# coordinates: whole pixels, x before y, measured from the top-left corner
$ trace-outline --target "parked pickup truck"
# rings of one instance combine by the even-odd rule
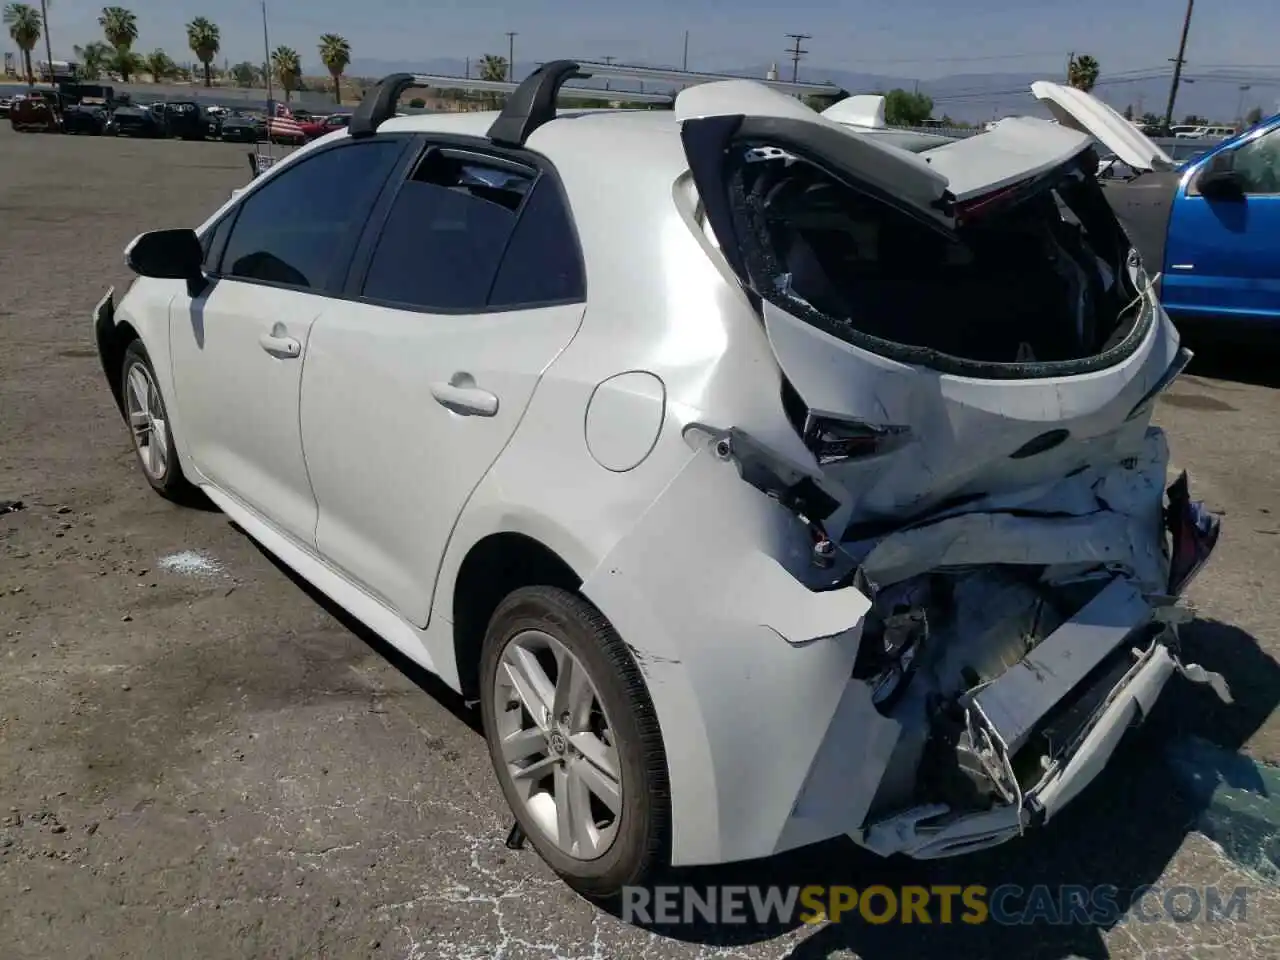
[[[1035,83],[1032,89],[1061,122],[1090,133],[1134,173],[1130,178],[1103,180],[1105,194],[1157,283],[1157,294],[1175,323],[1213,323],[1216,336],[1264,332],[1280,326],[1280,113],[1233,137],[1214,144],[1191,160],[1176,161],[1110,107],[1095,98],[1059,84]]]

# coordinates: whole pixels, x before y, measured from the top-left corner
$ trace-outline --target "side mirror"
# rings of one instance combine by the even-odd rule
[[[141,234],[130,243],[125,252],[125,260],[128,267],[140,276],[157,279],[180,279],[203,284],[204,278],[202,269],[204,253],[201,243],[194,230],[184,228],[154,231]]]
[[[1216,155],[1199,176],[1197,187],[1201,195],[1210,200],[1227,201],[1231,202],[1244,200],[1245,196],[1245,186],[1243,178],[1234,168],[1234,155],[1230,150]]]

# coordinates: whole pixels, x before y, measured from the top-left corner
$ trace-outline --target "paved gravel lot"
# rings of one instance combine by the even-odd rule
[[[1226,674],[1239,702],[1224,707],[1205,689],[1177,681],[1119,761],[1060,821],[999,851],[941,865],[885,863],[838,843],[762,863],[689,875],[689,882],[850,883],[1117,884],[1123,893],[1145,884],[1251,886],[1245,922],[996,927],[844,924],[793,929],[654,932],[623,924],[568,893],[532,853],[505,850],[506,815],[474,717],[443,687],[409,667],[280,569],[218,513],[174,507],[151,494],[134,465],[128,436],[103,386],[88,315],[108,283],[127,283],[120,253],[141,230],[194,223],[248,176],[243,146],[15,135],[4,125],[0,140],[0,499],[21,498],[27,509],[0,517],[0,952],[7,958],[102,957],[686,958],[703,956],[822,958],[1280,957],[1280,895],[1193,829],[1197,811],[1177,789],[1162,752],[1170,739],[1193,733],[1261,759],[1280,760],[1277,571],[1280,567],[1280,394],[1265,382],[1273,357],[1231,364],[1222,350],[1176,386],[1159,413],[1199,495],[1228,514],[1225,541],[1192,593],[1203,617],[1187,635],[1192,658]]]

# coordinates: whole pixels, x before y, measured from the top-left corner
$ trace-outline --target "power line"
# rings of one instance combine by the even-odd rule
[[[1031,51],[1022,53],[993,55],[947,57],[933,56],[913,58],[857,58],[857,64],[884,64],[938,62],[943,63],[1003,61],[1036,58],[1054,56],[1060,56],[1060,51]]]
[[[798,66],[801,58],[810,51],[801,49],[801,42],[805,40],[812,39],[811,35],[797,34],[786,34],[785,36],[794,41],[794,47],[787,51],[791,54],[793,65],[793,71],[792,82],[796,82],[798,78]]]
[[[1028,86],[1007,89],[975,88],[964,88],[934,97],[935,101],[942,102],[1019,94],[1029,94]],[[1163,72],[1152,72],[1144,76],[1118,77],[1104,77],[1095,83],[1095,88],[1159,79],[1169,76],[1169,68],[1164,68]]]

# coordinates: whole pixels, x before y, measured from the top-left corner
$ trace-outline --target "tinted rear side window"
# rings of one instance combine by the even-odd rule
[[[517,214],[533,181],[531,175],[432,150],[428,152],[411,179],[402,185],[379,239],[363,285],[362,296],[375,300],[429,310],[450,311],[482,310],[517,220]]]
[[[403,140],[372,140],[345,144],[319,153],[285,169],[243,200],[220,265],[225,276],[323,290],[343,251],[354,245],[371,207],[403,149]]]
[[[534,187],[508,245],[489,298],[490,305],[495,307],[581,300],[586,293],[579,248],[568,210],[556,184],[550,177],[542,176]]]

